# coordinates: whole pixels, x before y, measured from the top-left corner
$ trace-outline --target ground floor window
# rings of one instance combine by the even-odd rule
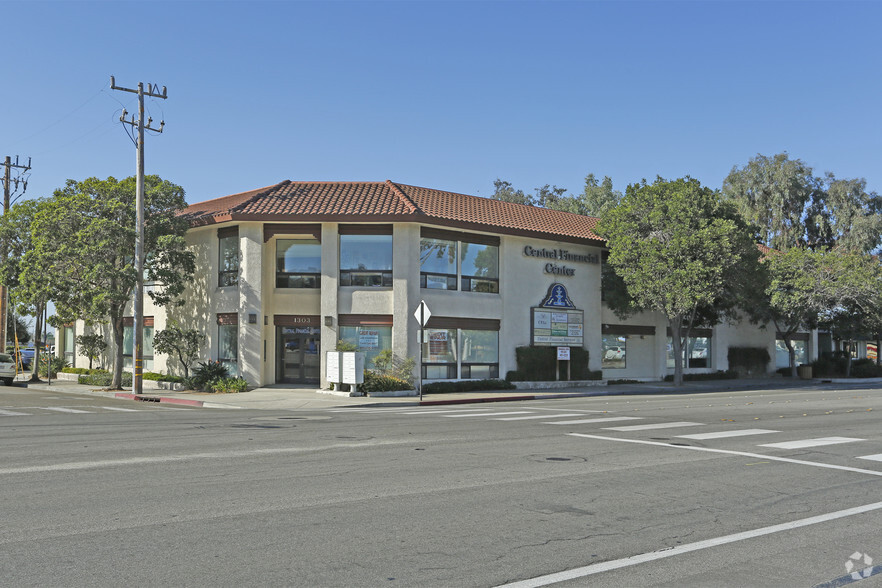
[[[392,327],[385,325],[368,325],[346,326],[341,325],[339,333],[340,339],[345,342],[356,346],[357,350],[365,353],[365,367],[373,370],[375,357],[382,351],[392,349]]]
[[[623,335],[602,335],[602,347],[601,351],[602,355],[601,364],[602,369],[624,369],[626,365],[627,337]]]
[[[689,337],[683,349],[683,368],[705,368],[710,367],[711,341],[711,337]],[[667,367],[671,369],[675,368],[672,340],[669,336],[667,342]]]
[[[226,367],[230,376],[234,377],[239,375],[238,362],[238,323],[236,313],[218,315],[218,336],[217,361]]]
[[[73,325],[63,326],[63,333],[62,337],[63,345],[64,359],[68,366],[73,367],[75,366],[75,330]]]
[[[499,377],[499,354],[498,331],[463,329],[460,332],[462,345],[461,354],[461,379],[494,379]]]
[[[455,379],[457,368],[457,329],[450,329],[428,328],[423,330],[422,355],[422,379]]]
[[[147,324],[143,327],[142,372],[151,371],[154,369],[154,359],[153,342],[154,328],[152,324],[152,317],[149,317],[149,325]],[[134,318],[123,321],[132,323],[123,325],[123,356],[125,369],[132,369],[134,364]],[[145,317],[145,323],[148,323],[148,317]]]
[[[776,354],[775,358],[776,364],[776,368],[782,368],[790,366],[789,352],[784,339],[776,339]],[[804,340],[792,340],[790,341],[795,353],[795,362],[797,366],[808,362],[808,341]]]
[[[499,345],[498,330],[458,328],[428,328],[423,330],[423,355],[422,376],[424,380],[443,379],[493,379],[499,377]]]

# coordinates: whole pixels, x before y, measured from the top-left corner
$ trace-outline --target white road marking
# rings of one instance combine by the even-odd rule
[[[0,475],[15,475],[31,473],[54,472],[95,469],[124,466],[138,466],[148,464],[170,463],[209,459],[225,459],[268,455],[310,453],[330,450],[345,449],[360,450],[369,447],[398,445],[407,446],[412,445],[413,441],[381,441],[350,443],[341,443],[311,447],[287,447],[233,451],[228,451],[174,455],[123,458],[98,461],[70,462],[44,465],[0,468]]]
[[[874,455],[860,456],[856,459],[860,459],[878,461],[882,462],[882,454],[875,454]]]
[[[31,414],[29,413],[24,413],[7,410],[4,410],[0,409],[0,416],[31,416]]]
[[[744,436],[764,434],[774,433],[778,433],[781,431],[761,429],[746,429],[742,430],[737,430],[708,433],[681,435],[676,436],[679,438],[684,438],[696,440],[703,440],[723,438]]]
[[[398,414],[405,414],[409,415],[414,414],[422,415],[427,414],[458,413],[471,413],[483,411],[487,409],[430,409],[426,410],[417,410],[409,412]]]
[[[704,426],[704,423],[686,422],[671,422],[667,423],[661,423],[642,425],[635,425],[619,427],[609,427],[604,429],[623,432],[632,431],[638,431],[669,428],[675,428],[693,426]]]
[[[764,447],[784,449],[797,449],[839,444],[853,442],[864,441],[864,439],[841,437],[827,437],[823,438],[818,438],[777,443],[758,445]]]
[[[487,412],[481,413],[459,414],[450,414],[440,415],[446,418],[459,418],[481,416],[496,416],[501,415],[524,414],[529,414],[531,411],[512,411],[508,412]]]
[[[534,419],[557,418],[571,417],[576,416],[580,416],[580,414],[566,413],[564,414],[551,415],[545,414],[535,415],[516,417],[508,417],[496,419],[491,420],[509,421],[524,420]]]
[[[138,409],[125,408],[119,407],[114,407],[106,406],[104,407],[93,407],[96,408],[100,408],[104,410],[116,411],[125,412],[140,412],[140,410]]]
[[[544,424],[565,425],[598,423],[631,420],[642,420],[642,417],[601,417],[603,418],[580,419],[576,420],[562,421],[544,423]]]
[[[40,407],[39,406],[40,410],[45,410],[58,412],[69,413],[88,414],[92,411],[88,411],[63,407]]]
[[[578,433],[568,433],[568,435],[586,438],[609,441],[650,445],[676,449],[735,455],[770,461],[776,461],[801,465],[806,465],[823,468],[878,476],[882,476],[882,471],[871,470],[803,460],[746,452],[675,444],[637,439],[628,439]]]
[[[823,523],[882,509],[882,501],[816,516],[742,532],[628,557],[595,564],[503,585],[498,588],[537,588],[557,583],[575,580],[596,574],[632,566],[653,561],[745,540]]]

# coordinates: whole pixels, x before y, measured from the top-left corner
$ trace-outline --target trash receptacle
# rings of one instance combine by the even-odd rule
[[[798,377],[801,379],[812,379],[813,376],[812,371],[812,366],[808,366],[802,365],[803,366],[798,366],[797,371]]]

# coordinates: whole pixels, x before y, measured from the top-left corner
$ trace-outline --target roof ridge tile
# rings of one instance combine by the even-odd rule
[[[413,213],[421,212],[412,199],[407,196],[399,187],[399,186],[392,181],[388,179],[384,182],[392,191],[395,194],[401,199],[403,200],[405,207]]]

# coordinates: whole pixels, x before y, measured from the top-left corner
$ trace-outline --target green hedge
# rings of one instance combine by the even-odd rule
[[[513,384],[504,380],[494,379],[487,379],[483,380],[467,380],[452,382],[434,382],[423,386],[423,394],[429,394],[495,390],[506,390],[516,388]]]
[[[85,375],[94,374],[109,373],[107,370],[99,369],[78,368],[66,367],[61,370],[62,373],[81,374],[87,374]]]
[[[756,347],[729,347],[728,352],[728,360],[729,368],[738,372],[747,375],[759,374],[763,375],[767,373],[768,369],[768,365],[771,360],[771,356],[766,348]]]
[[[726,371],[720,371],[709,373],[695,373],[683,374],[683,381],[704,381],[713,380],[734,379],[738,379],[738,373],[733,370],[728,370]],[[664,381],[669,382],[673,382],[673,375],[666,375]]]
[[[106,387],[111,385],[113,375],[108,372],[104,372],[102,373],[82,374],[78,376],[78,383],[81,384]],[[122,387],[132,387],[132,376],[131,372],[122,372]]]
[[[557,374],[558,364],[555,347],[550,346],[546,347],[542,346],[533,347],[529,346],[516,347],[517,370],[511,371],[506,374],[506,381],[555,381],[559,379]],[[588,366],[589,356],[588,351],[580,347],[570,347],[570,379],[575,380],[599,380],[603,378],[601,370],[591,371]],[[562,368],[561,378],[566,377],[565,368]]]

